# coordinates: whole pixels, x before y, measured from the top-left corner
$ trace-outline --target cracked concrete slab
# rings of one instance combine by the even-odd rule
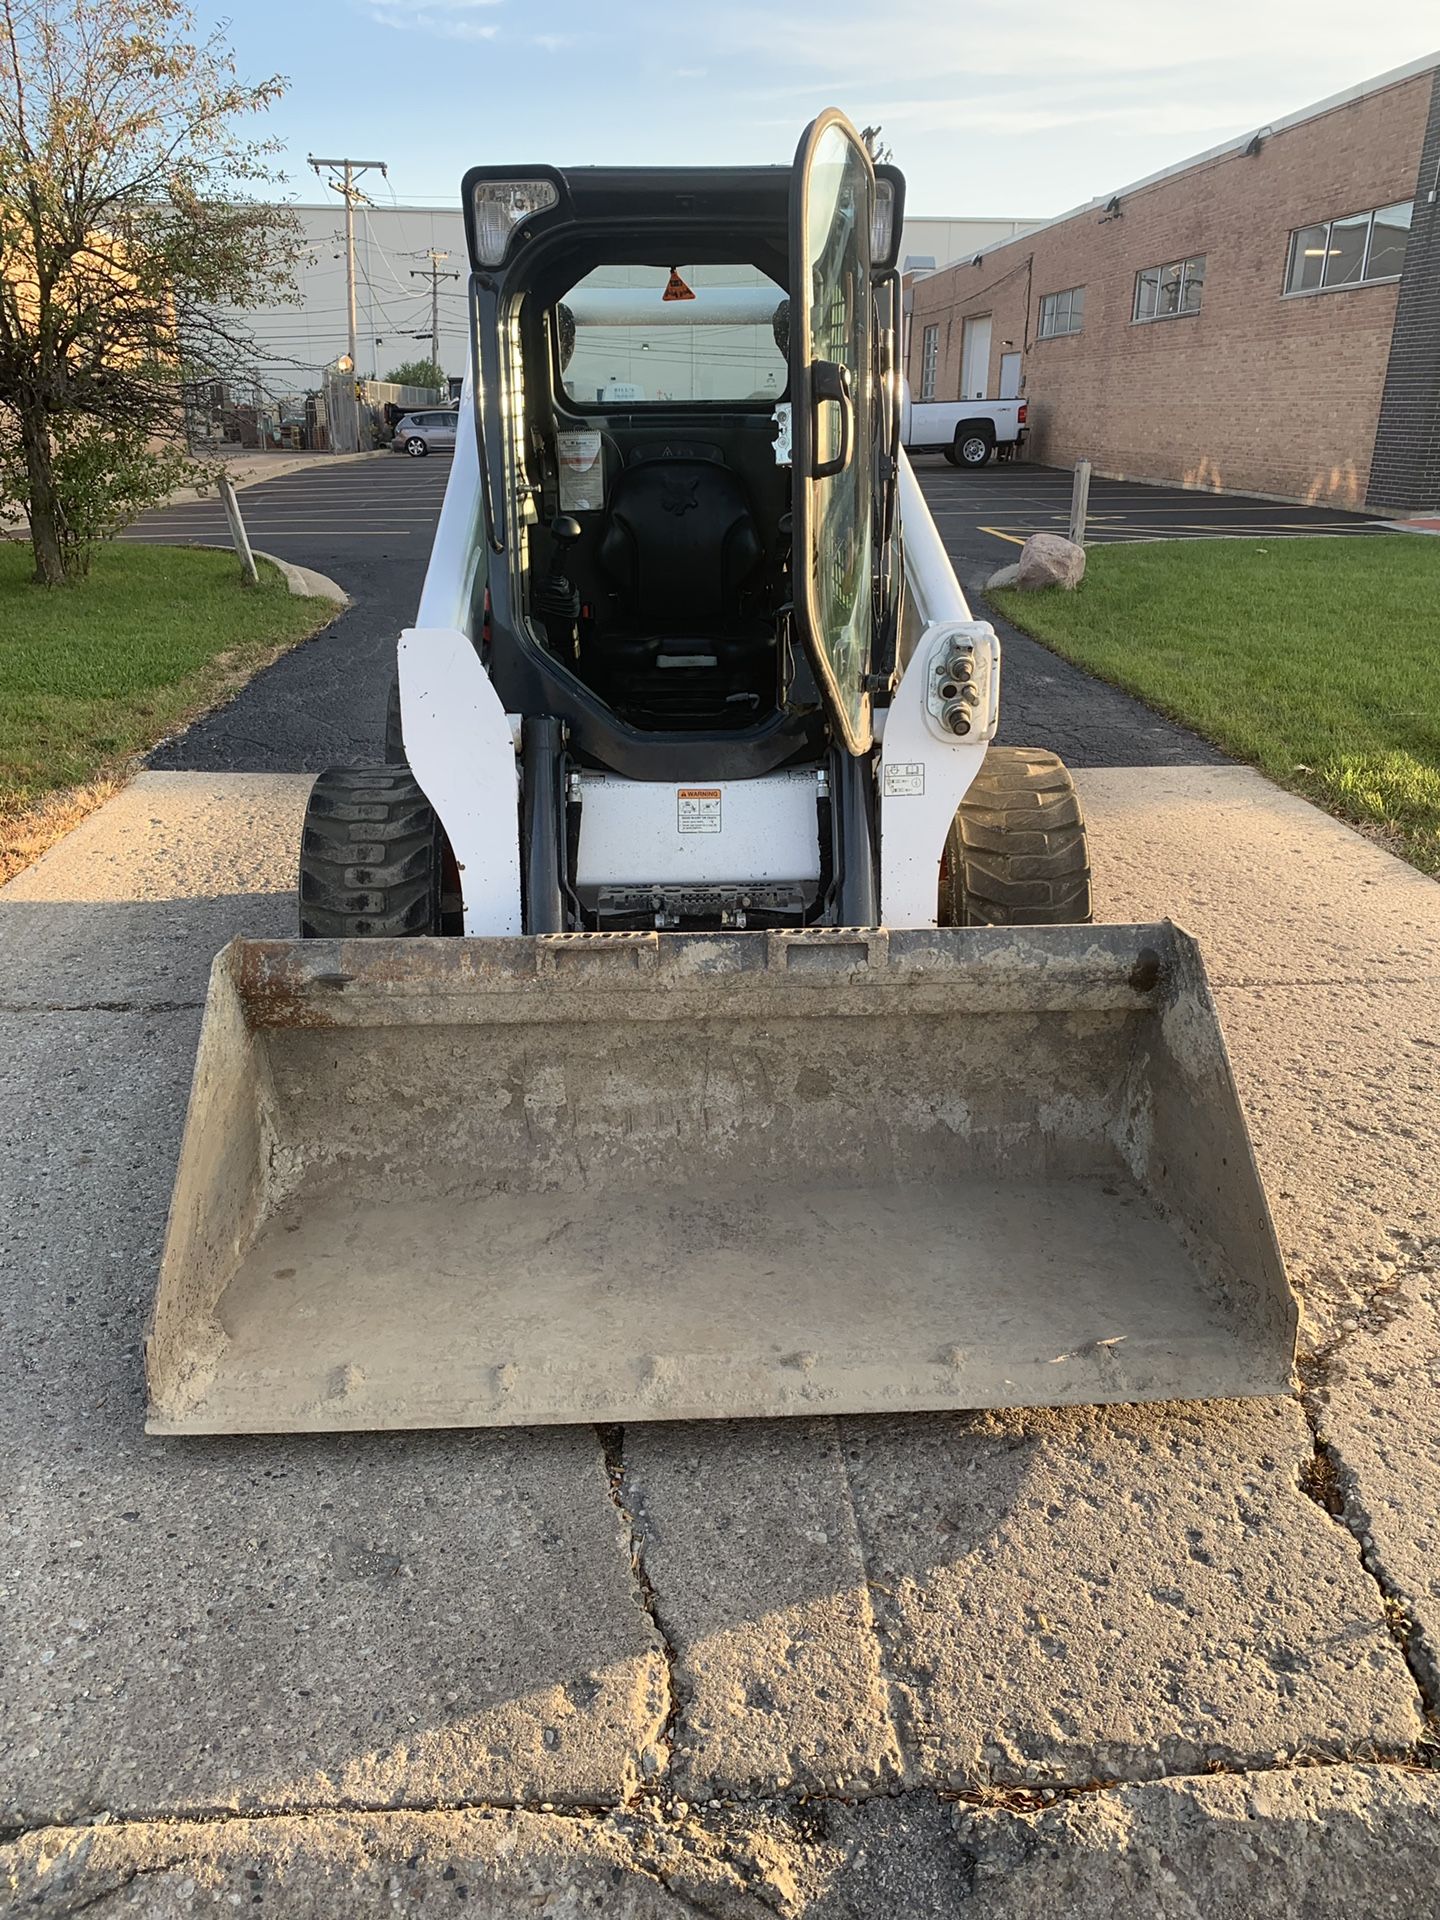
[[[0,1280],[10,1364],[0,1396],[0,1439],[9,1548],[1,1581],[8,1682],[0,1748],[0,1817],[19,1823],[74,1818],[90,1811],[498,1801],[613,1802],[633,1791],[665,1715],[665,1662],[632,1580],[628,1552],[593,1431],[373,1436],[329,1440],[162,1443],[144,1438],[139,1342],[160,1244],[198,1015],[44,1013],[0,1016]]]
[[[1271,982],[1368,982],[1379,978],[1440,980],[1440,885],[1354,830],[1246,767],[1082,768],[1076,776],[1095,847],[1096,917],[1108,921],[1173,916],[1202,942],[1211,978],[1217,985]]]
[[[674,1650],[679,1707],[671,1772],[677,1792],[694,1796],[798,1788],[813,1792],[858,1792],[899,1781],[902,1772],[836,1427],[829,1419],[697,1426],[631,1426],[624,1435],[624,1494],[635,1519],[661,1625]]]
[[[212,955],[235,933],[287,937],[295,931],[294,878],[301,819],[311,780],[305,775],[172,774],[144,772],[0,891],[0,1001],[9,1006],[83,1005],[202,1000]]]
[[[1071,1799],[1027,1817],[990,1812],[959,1816],[958,1826],[977,1863],[967,1920],[992,1920],[1029,1915],[1144,1916],[1147,1920],[1359,1920],[1359,1916],[1417,1916],[1440,1911],[1440,1776],[1364,1765],[1168,1781]]]
[[[1392,1363],[1372,1366],[1347,1364],[1313,1394],[1319,1436],[1336,1451],[1338,1487],[1346,1520],[1362,1544],[1364,1558],[1407,1619],[1396,1623],[1408,1634],[1409,1658],[1431,1701],[1440,1700],[1440,1362],[1432,1358],[1413,1365],[1399,1356]]]
[[[1096,838],[1097,910],[1111,916],[1170,912],[1202,939],[1280,1241],[1305,1310],[1301,1344],[1309,1402],[1337,1462],[1344,1511],[1379,1582],[1415,1623],[1409,1653],[1434,1705],[1440,1697],[1440,1292],[1440,885],[1246,768],[1087,772],[1078,776]]]
[[[56,1820],[102,1805],[134,1810],[613,1799],[654,1774],[668,1706],[664,1667],[592,1437],[584,1433],[166,1445],[140,1438],[139,1328],[153,1277],[208,958],[232,931],[288,932],[295,838],[307,777],[145,775],[0,896],[0,966],[11,1005],[150,1008],[149,1012],[17,1014],[0,1039],[0,1103],[22,1123],[0,1142],[0,1261],[17,1365],[0,1385],[0,1445],[20,1466],[9,1492],[22,1545],[7,1602],[26,1623],[0,1775],[19,1819]],[[824,1793],[832,1753],[883,1780],[890,1733],[872,1711],[881,1644],[919,1778],[1079,1777],[1086,1764],[1142,1774],[1219,1755],[1399,1748],[1418,1736],[1418,1702],[1353,1539],[1296,1486],[1309,1446],[1297,1409],[1228,1409],[861,1424],[860,1517],[871,1565],[867,1595],[828,1426],[734,1431],[633,1429],[625,1437],[661,1619],[671,1628],[683,1688],[672,1783],[696,1799],[793,1783]],[[1378,1226],[1428,1214],[1425,1019],[1438,888],[1290,797],[1241,769],[1220,768],[1202,806],[1192,781],[1156,812],[1148,798],[1171,770],[1082,775],[1095,830],[1103,912],[1169,912],[1202,934],[1224,991],[1221,1003],[1285,1234],[1331,1331]],[[800,1838],[759,1816],[701,1902],[751,1902],[758,1872],[771,1911],[928,1913],[923,1875],[939,1857],[948,1913],[963,1896],[931,1828],[938,1801],[875,1801],[873,1847],[827,1807]],[[1344,1438],[1381,1570],[1425,1617],[1428,1537],[1405,1489],[1405,1442],[1423,1453],[1440,1422],[1416,1375],[1382,1421],[1362,1397],[1325,1418],[1375,1429],[1370,1453]],[[671,1901],[704,1846],[656,1822],[646,1861],[624,1898]],[[849,1850],[896,1864],[883,1897],[857,1880],[804,1879],[830,1820]],[[1426,1255],[1399,1259],[1407,1327],[1422,1342]],[[1080,1650],[1068,1693],[1043,1642],[1064,1632]],[[779,1717],[742,1697],[754,1677],[791,1690]],[[545,1898],[595,1906],[600,1881],[560,1879]],[[1102,1883],[1113,1857],[1063,1843]],[[1291,989],[1297,954],[1324,984]],[[990,1528],[963,1552],[945,1527]],[[492,1911],[525,1910],[513,1887]]]
[[[689,1813],[672,1821],[617,1814],[593,1818],[496,1811],[369,1814],[60,1828],[27,1834],[0,1851],[0,1888],[14,1909],[64,1920],[85,1910],[115,1920],[180,1920],[256,1909],[294,1920],[346,1920],[363,1911],[422,1916],[462,1912],[494,1920],[541,1912],[555,1920],[597,1913],[619,1920],[948,1920],[961,1911],[977,1920],[1083,1915],[1103,1920],[1341,1920],[1388,1914],[1423,1920],[1437,1910],[1428,1893],[1440,1880],[1440,1777],[1393,1767],[1343,1766],[1170,1780],[1080,1795],[1031,1812],[964,1806],[921,1794],[850,1804],[831,1801]]]
[[[1425,1733],[1418,1695],[1352,1536],[1300,1490],[1313,1442],[1299,1407],[1286,1401],[842,1422],[842,1436],[899,1725],[915,1779],[970,1789],[997,1782],[1138,1779],[1211,1766],[1265,1766],[1283,1757],[1405,1751]]]
[[[1345,1330],[1344,1323],[1381,1288],[1422,1309],[1414,1331],[1432,1353],[1440,1353],[1440,1323],[1434,1316],[1440,1270],[1425,1249],[1440,1237],[1440,983],[1379,981],[1363,985],[1225,988],[1216,992],[1221,1016],[1283,1252],[1308,1314],[1302,1344],[1315,1348]]]

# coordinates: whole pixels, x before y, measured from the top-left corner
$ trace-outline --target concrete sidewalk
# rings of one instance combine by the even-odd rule
[[[11,1361],[0,1396],[11,1545],[4,1636],[13,1656],[0,1742],[11,1896],[44,1912],[199,1913],[262,1901],[288,1915],[453,1911],[460,1885],[484,1912],[858,1916],[1064,1913],[1251,1916],[1419,1911],[1440,1875],[1440,1777],[1426,1771],[1440,1673],[1440,1045],[1440,887],[1245,768],[1206,766],[1082,771],[1104,919],[1177,917],[1203,940],[1279,1228],[1307,1312],[1305,1400],[942,1417],[198,1442],[146,1440],[138,1346],[161,1239],[209,956],[232,932],[287,933],[303,775],[145,774],[0,895],[0,1258]]]

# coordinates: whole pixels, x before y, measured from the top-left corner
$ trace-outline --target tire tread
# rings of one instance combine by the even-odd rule
[[[1083,809],[1071,775],[1057,755],[1039,748],[991,747],[961,806],[947,840],[940,881],[940,924],[945,925],[1029,925],[1089,923],[1093,915],[1090,866]]]
[[[312,787],[302,830],[299,881],[299,931],[302,938],[402,937],[434,934],[440,930],[441,836],[437,815],[406,766],[377,769],[333,769],[320,773]]]

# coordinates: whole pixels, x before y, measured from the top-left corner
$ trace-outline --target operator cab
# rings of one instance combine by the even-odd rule
[[[742,728],[774,713],[785,694],[780,671],[787,590],[789,474],[776,463],[775,410],[787,393],[786,291],[751,262],[655,265],[610,261],[587,272],[546,315],[543,418],[530,446],[531,482],[539,487],[539,513],[527,536],[528,608],[546,643],[616,714],[637,728]]]
[[[856,130],[831,110],[806,129],[794,166],[733,169],[474,169],[463,182],[471,270],[472,386],[483,522],[472,535],[485,563],[469,575],[468,633],[520,741],[522,852],[529,928],[868,924],[875,912],[874,707],[887,704],[895,677],[901,570],[890,539],[898,459],[897,274],[903,181],[892,168],[875,169]]]
[[[491,601],[487,669],[509,712],[559,718],[569,759],[637,779],[667,779],[694,768],[700,742],[712,776],[751,777],[789,765],[824,762],[833,745],[868,751],[872,698],[885,698],[886,664],[872,643],[894,621],[881,549],[895,479],[889,400],[902,179],[890,168],[877,175],[847,124],[831,115],[810,131],[794,169],[474,169],[464,181]],[[792,413],[814,457],[799,477],[791,466]],[[799,529],[809,559],[798,595],[792,573]],[[793,339],[790,318],[798,283],[805,340]]]

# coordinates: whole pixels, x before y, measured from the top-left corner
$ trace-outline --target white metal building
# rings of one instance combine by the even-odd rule
[[[428,357],[431,320],[430,252],[449,256],[438,262],[439,271],[460,276],[438,281],[441,365],[448,375],[462,374],[466,356],[465,243],[460,208],[378,205],[356,208],[357,374],[363,378],[379,378],[404,361]],[[242,321],[259,346],[254,376],[266,396],[305,392],[320,383],[321,370],[346,351],[347,327],[343,205],[337,197],[328,204],[306,204],[295,209],[302,224],[306,257],[297,274],[300,300],[247,312]],[[921,217],[905,221],[900,258],[907,272],[928,272],[996,246],[1038,223],[1034,221]]]

